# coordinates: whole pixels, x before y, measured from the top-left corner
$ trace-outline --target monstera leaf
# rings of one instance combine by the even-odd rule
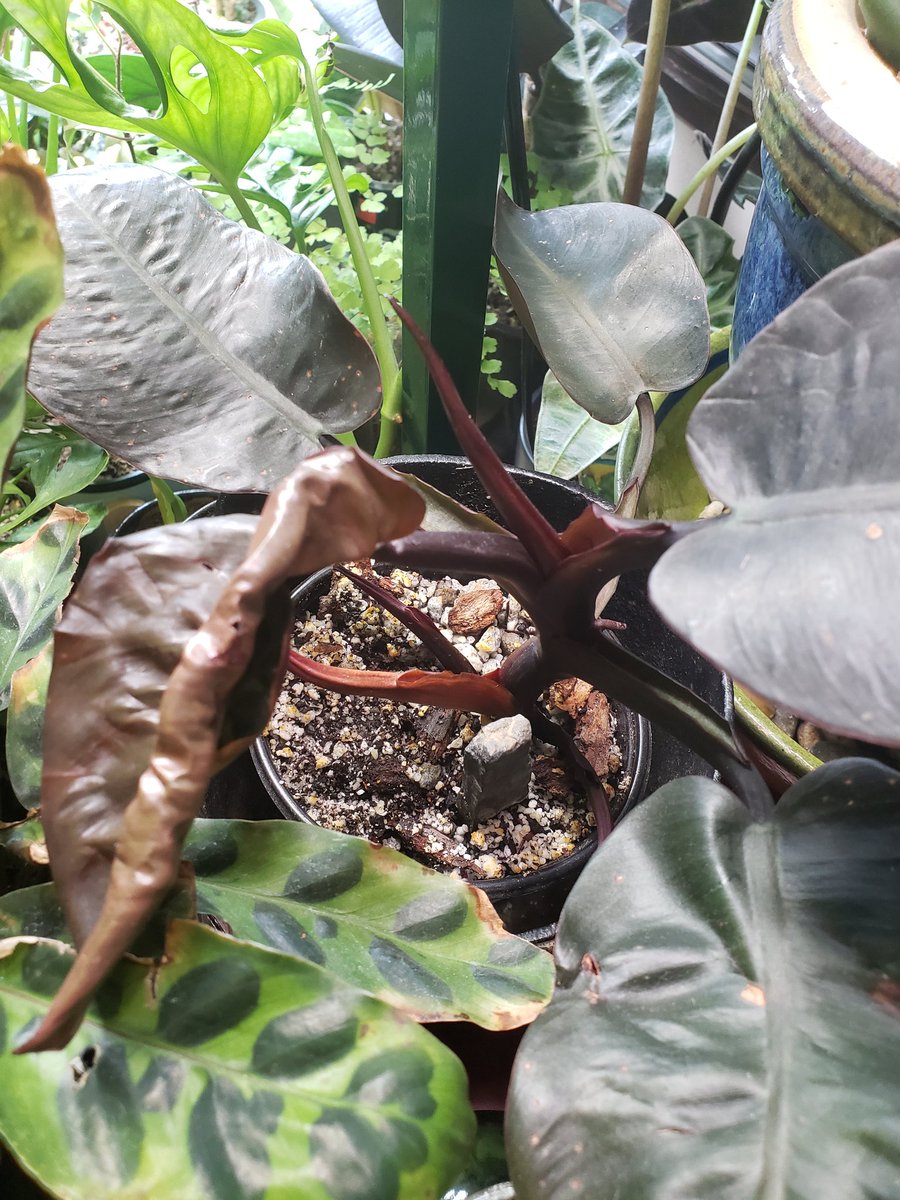
[[[500,190],[493,248],[515,310],[567,394],[593,417],[612,425],[627,418],[639,394],[649,390],[668,391],[691,384],[703,371],[709,354],[709,328],[703,283],[686,248],[665,220],[634,206],[611,204],[574,205],[530,214],[514,205]]]
[[[72,952],[58,942],[29,938],[0,942],[0,1003],[5,1085],[0,1096],[0,1135],[27,1169],[54,1195],[69,1200],[119,1200],[140,1196],[243,1200],[278,1194],[345,1200],[420,1200],[441,1195],[464,1165],[475,1131],[464,1071],[456,1058],[429,1034],[375,999],[345,985],[312,963],[229,939],[188,921],[171,925],[162,963],[122,962],[104,986],[85,1025],[78,1051],[9,1058],[10,1045],[41,1017],[72,960]]]
[[[62,302],[63,255],[56,229],[47,181],[42,172],[28,162],[23,151],[15,146],[8,146],[0,152],[0,267],[0,484],[25,415],[25,377],[32,341],[36,333]]]
[[[576,8],[566,15],[574,38],[556,53],[546,69],[539,99],[533,110],[531,124],[533,150],[551,182],[570,191],[575,202],[620,201],[634,132],[636,109],[642,78],[642,67],[601,24]],[[645,208],[654,209],[663,198],[674,137],[674,115],[662,91],[657,100],[641,202]]]
[[[483,893],[461,881],[429,870],[397,852],[312,825],[296,822],[203,821],[196,822],[184,850],[197,875],[197,910],[223,919],[236,935],[318,963],[345,981],[380,997],[420,1020],[468,1020],[488,1028],[511,1028],[529,1022],[545,1004],[552,986],[552,964],[546,953],[507,933]]]
[[[64,172],[52,184],[66,256],[66,304],[35,346],[29,383],[44,407],[109,450],[152,474],[225,490],[268,490],[318,447],[319,434],[354,428],[378,410],[380,395],[376,362],[361,336],[341,314],[313,264],[260,233],[239,226],[214,211],[189,183],[140,165]]]
[[[732,515],[703,525],[666,554],[651,574],[650,596],[670,624],[705,655],[759,693],[820,724],[868,740],[900,745],[900,646],[892,635],[900,564],[900,495],[892,437],[900,359],[893,300],[900,277],[900,243],[892,243],[828,275],[750,343],[737,363],[698,405],[687,431],[691,453],[710,494],[733,509]]]
[[[787,791],[770,822],[755,824],[733,795],[709,779],[686,779],[670,783],[628,817],[592,859],[566,904],[557,937],[558,986],[549,1008],[527,1032],[517,1059],[507,1117],[507,1141],[517,1200],[563,1200],[581,1194],[594,1200],[761,1197],[783,1200],[845,1200],[850,1196],[890,1197],[896,1188],[900,1127],[896,1119],[900,1074],[900,804],[900,774],[867,760],[849,760],[824,767]]]
[[[755,0],[672,0],[666,42],[670,45],[684,45],[708,41],[735,42],[743,38]],[[652,0],[630,0],[627,17],[627,37],[634,41],[645,42],[648,34]]]
[[[399,477],[355,450],[339,447],[309,459],[268,498],[245,556],[218,578],[208,554],[209,525],[225,530],[221,520],[153,531],[160,544],[176,551],[168,561],[164,552],[145,570],[125,561],[124,572],[92,567],[60,626],[48,700],[43,820],[60,896],[81,951],[44,1023],[28,1042],[27,1049],[60,1047],[72,1036],[95,988],[147,922],[177,878],[183,841],[204,797],[209,778],[260,733],[281,684],[290,625],[289,580],[327,565],[370,555],[378,544],[413,532],[424,514],[424,502]],[[80,770],[73,770],[70,710],[73,703],[83,707],[88,696],[109,711],[114,736],[79,755]],[[206,570],[210,581],[173,621],[152,585],[156,575],[186,586],[179,570],[184,552],[195,555],[194,577]],[[147,599],[129,597],[135,619],[130,632],[122,630],[130,608],[124,604],[110,626],[103,614],[107,601],[125,588],[142,590]],[[139,731],[115,746],[116,727]],[[108,690],[98,689],[115,671],[122,679]],[[131,541],[139,556],[149,543]]]
[[[254,62],[211,32],[197,14],[178,0],[109,0],[102,7],[135,41],[150,66],[161,100],[158,111],[149,111],[134,101],[139,99],[129,86],[130,99],[121,94],[101,69],[79,54],[71,38],[68,22],[70,3],[65,0],[4,0],[4,8],[58,68],[63,81],[50,83],[39,74],[0,58],[0,88],[44,111],[54,113],[80,126],[148,132],[189,154],[227,186],[234,185],[248,161],[283,114],[284,71],[277,68],[254,70]],[[281,43],[290,46],[291,30],[278,21],[266,23],[279,28]],[[296,61],[290,61],[287,70],[293,72],[296,96],[300,84]]]

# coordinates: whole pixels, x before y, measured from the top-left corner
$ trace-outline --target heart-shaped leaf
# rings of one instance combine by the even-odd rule
[[[9,1044],[40,1019],[73,958],[70,950],[56,942],[30,939],[3,942],[0,975],[5,1085],[0,1096],[0,1135],[24,1165],[53,1195],[70,1200],[118,1200],[137,1195],[242,1200],[277,1194],[348,1200],[420,1200],[441,1195],[464,1165],[475,1131],[464,1071],[456,1058],[433,1037],[377,1000],[343,984],[316,965],[224,937],[189,921],[172,923],[162,963],[122,962],[105,985],[86,1023],[75,1059],[69,1052],[9,1058]]]
[[[604,423],[615,424],[627,418],[639,394],[647,390],[670,391],[690,384],[703,372],[709,353],[709,331],[704,284],[688,251],[666,221],[640,208],[617,204],[573,205],[531,214],[519,208],[500,191],[493,247],[509,294],[518,315],[566,392],[588,413]]]
[[[71,1038],[96,987],[130,945],[177,880],[182,843],[204,797],[209,779],[261,732],[282,682],[291,621],[288,581],[332,563],[369,556],[379,543],[404,536],[419,526],[425,507],[420,498],[399,476],[355,450],[338,447],[305,461],[266,501],[245,557],[226,581],[209,585],[199,621],[195,610],[172,631],[167,612],[146,623],[149,642],[163,643],[164,655],[182,639],[183,649],[159,699],[156,686],[160,672],[154,663],[148,700],[127,691],[117,720],[143,729],[156,722],[155,739],[148,736],[140,748],[151,747],[147,761],[133,762],[134,746],[97,749],[105,769],[99,788],[95,774],[73,772],[55,732],[62,721],[54,718],[83,678],[84,659],[97,653],[97,632],[101,639],[102,676],[120,657],[120,643],[106,644],[104,624],[94,618],[97,602],[80,592],[61,624],[49,694],[45,759],[44,825],[61,897],[81,951],[46,1020],[27,1043],[27,1049],[57,1048]],[[63,635],[73,630],[74,654],[63,651]],[[135,765],[140,776],[131,798],[126,793]],[[215,564],[201,556],[198,566],[215,576]],[[177,526],[155,531],[164,543]],[[204,534],[181,534],[196,546]],[[138,648],[137,674],[146,654]],[[180,530],[205,527],[201,520]]]
[[[280,115],[270,94],[264,72],[255,70],[252,60],[211,32],[201,18],[178,0],[107,0],[102,7],[136,42],[149,65],[162,99],[158,112],[151,112],[120,93],[104,72],[79,54],[70,37],[68,22],[70,3],[65,0],[5,0],[5,7],[19,25],[56,65],[64,81],[49,83],[38,74],[0,59],[0,88],[45,111],[54,113],[81,126],[149,132],[192,156],[225,184],[233,185]],[[288,27],[272,21],[285,31],[285,37],[293,36]]]
[[[546,68],[539,99],[531,116],[532,148],[550,181],[570,191],[575,202],[617,201],[621,198],[634,131],[637,102],[642,81],[642,67],[598,21],[578,12],[578,5],[566,15],[574,37],[556,53]],[[674,141],[674,117],[666,96],[660,91],[657,100],[641,202],[645,208],[654,209],[664,196],[668,165]]]
[[[534,444],[535,469],[565,479],[572,479],[617,444],[624,430],[626,421],[615,425],[604,424],[589,416],[582,407],[570,398],[552,372],[548,372],[544,380]]]
[[[74,509],[56,506],[41,527],[26,541],[9,547],[0,553],[0,708],[5,708],[9,701],[9,689],[14,672],[37,655],[52,633],[60,605],[70,590],[77,561],[79,536],[88,519],[86,514]]]
[[[759,693],[824,726],[868,740],[900,745],[900,645],[884,632],[893,628],[900,563],[900,495],[893,441],[886,433],[894,421],[900,361],[894,299],[900,275],[900,243],[892,243],[828,275],[750,343],[737,363],[698,405],[687,432],[691,453],[710,494],[733,510],[732,515],[704,525],[666,554],[650,576],[651,598],[671,625],[706,656]]]
[[[66,303],[34,347],[30,387],[44,406],[109,450],[152,474],[222,490],[268,490],[318,447],[319,434],[354,428],[376,412],[381,398],[376,363],[364,340],[336,307],[318,270],[304,257],[219,215],[187,182],[143,166],[65,171],[51,183],[66,254]]]
[[[666,42],[670,45],[686,45],[705,41],[736,42],[743,38],[755,0],[671,0],[670,14]],[[630,0],[627,16],[627,37],[633,41],[646,42],[653,0]]]
[[[195,822],[184,851],[197,877],[197,910],[223,919],[236,935],[318,963],[342,979],[423,1020],[467,1020],[491,1029],[512,1028],[529,1022],[545,1004],[552,987],[552,962],[546,953],[507,933],[483,893],[460,880],[433,872],[397,852],[299,821],[249,822],[203,820]]]
[[[851,1196],[889,1197],[894,1193],[900,1156],[898,1015],[900,1004],[900,774],[866,760],[849,760],[824,767],[789,789],[769,823],[756,824],[733,796],[711,780],[693,778],[671,782],[629,816],[594,856],[566,903],[557,938],[558,986],[549,1008],[526,1033],[514,1073],[506,1127],[517,1200],[568,1200],[577,1193],[595,1200],[760,1197],[770,1200],[844,1200]]]
[[[28,162],[23,151],[14,145],[0,150],[0,355],[0,484],[25,415],[25,377],[32,341],[36,333],[62,302],[63,255],[56,229],[47,181],[40,170]]]

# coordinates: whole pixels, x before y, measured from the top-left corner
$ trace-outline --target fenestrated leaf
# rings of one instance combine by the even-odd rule
[[[552,182],[570,191],[575,202],[620,201],[634,132],[636,109],[642,78],[642,67],[601,24],[575,8],[564,16],[571,26],[574,38],[557,52],[546,68],[540,95],[531,118],[532,146],[542,168]],[[674,116],[664,93],[658,95],[641,201],[645,208],[654,209],[663,197],[674,138]]]
[[[707,41],[735,42],[742,40],[755,0],[672,0],[666,41],[670,45],[684,45]],[[648,31],[652,0],[631,0],[627,14],[627,37],[638,42],[646,42]]]
[[[161,697],[154,745],[124,813],[97,795],[96,782],[65,771],[65,756],[54,743],[53,764],[60,785],[52,791],[46,784],[52,750],[47,742],[43,816],[51,858],[62,900],[80,945],[80,954],[47,1018],[27,1044],[28,1049],[59,1047],[71,1038],[96,987],[134,939],[177,879],[182,843],[204,797],[210,777],[262,729],[281,683],[291,621],[288,581],[332,563],[369,556],[379,543],[406,535],[417,527],[425,509],[420,497],[398,476],[354,449],[338,447],[307,460],[267,500],[246,555],[212,603],[210,614],[187,631],[180,657]],[[68,669],[58,641],[49,704],[75,689],[82,663]],[[109,750],[103,750],[105,772],[120,779],[131,768],[108,762]],[[145,708],[139,701],[132,719],[148,720]],[[72,846],[82,846],[82,864],[76,862]]]
[[[900,358],[894,299],[900,272],[900,243],[892,243],[830,274],[764,330],[697,407],[687,432],[691,453],[710,494],[734,510],[731,516],[704,525],[666,554],[651,574],[651,597],[668,622],[705,655],[753,689],[821,725],[868,740],[900,745],[900,645],[893,636],[900,562],[900,492],[892,437],[885,435],[895,419]]]
[[[101,445],[149,473],[222,490],[268,490],[316,449],[320,433],[352,429],[378,410],[380,392],[377,365],[365,341],[335,305],[318,270],[306,258],[220,215],[185,181],[143,166],[65,171],[52,184],[66,255],[66,304],[35,346],[29,385],[44,406]]]
[[[740,264],[733,254],[734,240],[720,225],[705,217],[693,216],[678,224],[677,231],[690,252],[706,285],[710,321],[713,327],[731,326]]]
[[[0,1109],[0,1135],[31,1174],[62,1200],[123,1200],[136,1196],[191,1197],[200,1200],[249,1200],[277,1194],[344,1200],[420,1200],[441,1195],[464,1165],[475,1131],[464,1071],[456,1058],[425,1030],[309,962],[229,939],[188,921],[171,925],[164,962],[152,965],[123,961],[104,986],[85,1025],[76,1057],[66,1052],[5,1059]],[[7,940],[0,963],[0,1021],[6,1050],[46,1012],[50,996],[71,962],[71,952],[55,941]]]
[[[719,1200],[766,1196],[767,1200],[844,1200],[851,1196],[891,1197],[895,1192],[900,1152],[900,1040],[897,1036],[900,957],[900,774],[867,760],[844,760],[810,774],[783,797],[769,822],[755,825],[736,798],[710,779],[683,779],[667,785],[625,820],[587,866],[564,909],[556,945],[558,981],[554,1000],[525,1036],[514,1073],[506,1128],[511,1171],[518,1200],[561,1200],[580,1193],[595,1200]]]
[[[548,954],[508,934],[484,894],[462,881],[430,870],[395,851],[307,823],[276,821],[253,822],[204,820],[196,821],[183,851],[196,872],[199,912],[212,914],[226,921],[236,935],[322,965],[343,980],[377,996],[420,1020],[468,1020],[490,1029],[512,1028],[529,1022],[549,998],[554,974]]]
[[[39,529],[29,538],[0,552],[0,709],[8,705],[10,683],[14,672],[35,656],[50,637],[56,620],[59,607],[70,590],[78,556],[78,541],[82,528],[87,524],[88,516],[78,510],[57,505]]]
[[[691,384],[702,372],[709,354],[709,329],[704,284],[684,244],[662,218],[633,206],[614,204],[583,204],[530,213],[519,208],[500,190],[493,246],[508,292],[519,317],[534,338],[553,373],[568,394],[592,416],[611,425],[627,417],[641,391],[669,391]]]
[[[0,354],[0,484],[3,478],[8,459],[22,426],[25,413],[25,379],[32,338],[63,300],[63,256],[55,224],[46,178],[40,170],[28,162],[23,151],[14,145],[0,150]]]
[[[548,372],[544,380],[534,444],[534,460],[536,470],[565,479],[573,478],[618,443],[626,424],[606,425],[589,416],[582,407],[570,398],[552,372]]]
[[[81,125],[148,132],[191,155],[224,183],[234,183],[269,131],[277,115],[264,78],[244,55],[223,43],[190,8],[176,0],[107,0],[102,7],[124,28],[140,48],[165,99],[157,112],[150,112],[117,91],[115,85],[78,52],[69,35],[67,20],[70,6],[68,0],[5,0],[5,6],[19,25],[59,68],[63,81],[51,83],[37,73],[0,59],[0,88],[44,110]]]
[[[26,808],[35,808],[40,804],[43,757],[43,734],[46,697],[52,661],[52,642],[48,640],[35,657],[17,669],[12,678],[10,700],[6,724],[6,765],[11,787],[20,803]]]

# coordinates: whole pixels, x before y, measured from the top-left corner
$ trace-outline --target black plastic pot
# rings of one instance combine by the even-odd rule
[[[147,501],[131,511],[116,527],[114,536],[120,537],[162,525],[158,502],[155,498]],[[216,492],[202,489],[187,489],[176,492],[185,504],[189,516],[197,516],[212,515],[212,507],[220,494]]]
[[[624,577],[607,615],[626,622],[628,629],[620,635],[622,643],[691,688],[721,711],[730,708],[730,692],[725,678],[687,647],[664,625],[646,601],[645,579],[639,572]],[[588,842],[565,860],[545,867],[531,875],[480,883],[511,930],[539,938],[550,933],[565,899],[593,851]],[[709,765],[662,730],[634,717],[622,723],[629,732],[625,740],[643,784],[629,799],[629,806],[670,780],[687,775],[712,775]],[[468,460],[438,456],[412,456],[387,460],[391,466],[413,474],[479,512],[498,518]],[[514,470],[513,475],[529,496],[559,530],[567,526],[582,510],[589,497],[576,485],[526,471]],[[258,739],[251,753],[269,796],[283,814],[304,820],[304,813],[280,782],[263,739]],[[247,503],[256,498],[233,496],[228,501]]]

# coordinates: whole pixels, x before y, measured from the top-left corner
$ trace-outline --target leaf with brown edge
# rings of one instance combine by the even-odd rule
[[[142,928],[176,878],[184,839],[203,799],[209,778],[219,766],[220,737],[230,696],[252,663],[258,634],[271,598],[283,594],[287,580],[337,561],[348,561],[371,555],[378,543],[408,534],[421,522],[424,506],[418,495],[393,473],[356,450],[339,446],[308,459],[272,493],[264,508],[246,558],[230,578],[207,620],[191,635],[162,696],[155,747],[122,820],[101,914],[84,942],[75,963],[40,1027],[16,1052],[63,1047],[73,1035],[96,988]]]
[[[496,679],[496,672],[486,675],[453,673],[449,671],[433,672],[416,669],[400,672],[348,669],[323,664],[291,650],[288,657],[288,667],[304,681],[344,695],[360,694],[407,703],[432,705],[463,711],[473,711],[496,717],[513,715],[519,711],[519,707],[511,693]]]

